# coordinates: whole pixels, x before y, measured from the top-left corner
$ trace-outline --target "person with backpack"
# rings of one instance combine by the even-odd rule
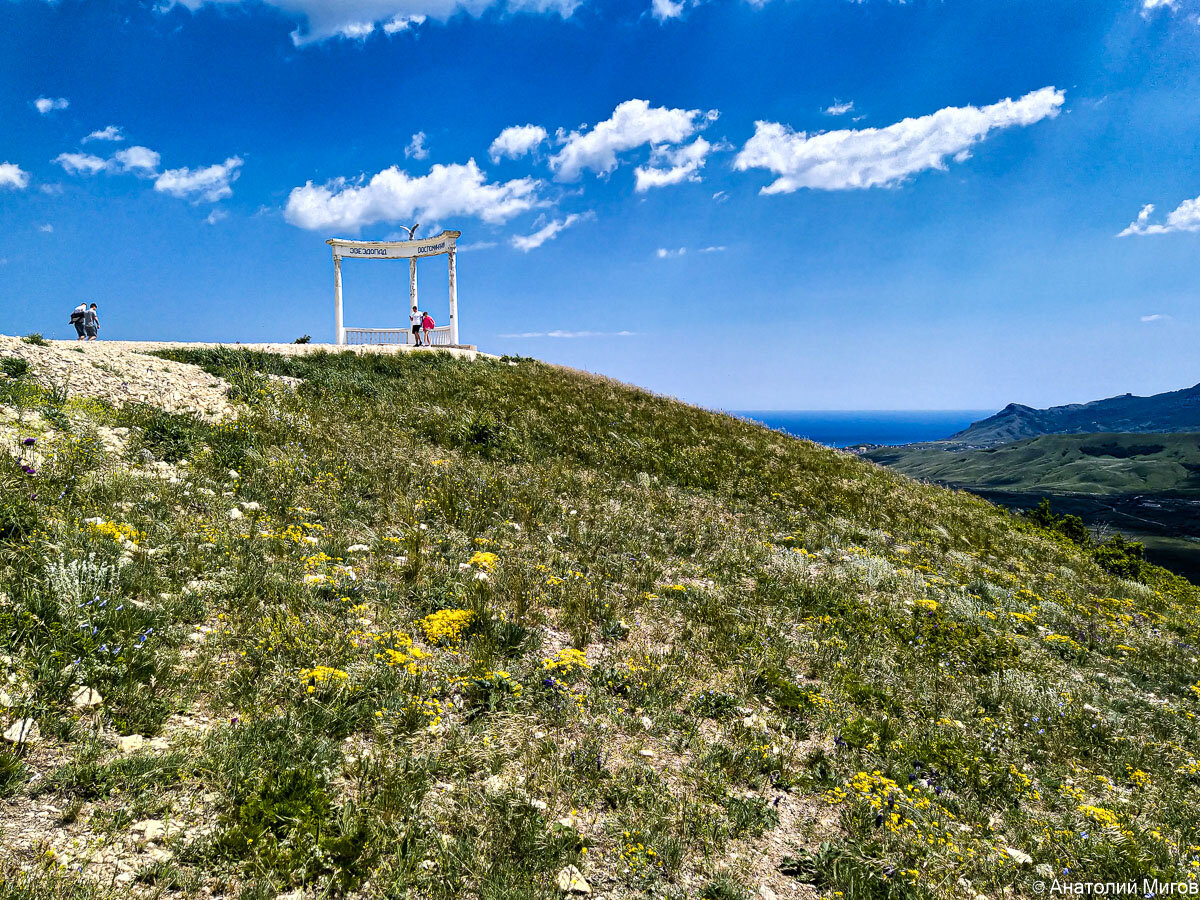
[[[87,313],[87,306],[86,301],[81,303],[71,311],[69,323],[74,326],[78,336],[78,340],[82,341],[86,339],[86,331],[84,323]]]
[[[431,346],[431,331],[435,328],[435,324],[430,314],[426,311],[423,315],[422,322],[422,327],[424,339],[426,346]]]
[[[93,302],[87,310],[84,320],[84,328],[88,341],[94,341],[98,339],[99,323],[98,319],[97,304]]]

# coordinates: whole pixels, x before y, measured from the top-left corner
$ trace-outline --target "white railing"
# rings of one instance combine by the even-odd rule
[[[364,328],[344,328],[344,343],[348,345],[412,345],[413,337],[410,329],[406,328],[372,329]],[[450,326],[438,326],[428,333],[432,346],[451,346]]]

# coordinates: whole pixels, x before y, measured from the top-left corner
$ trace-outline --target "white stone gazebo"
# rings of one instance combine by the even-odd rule
[[[419,240],[397,241],[358,241],[334,238],[326,241],[332,247],[335,282],[335,339],[337,345],[356,344],[412,344],[411,328],[407,325],[402,328],[346,328],[343,323],[343,308],[341,264],[343,258],[356,259],[409,260],[409,305],[404,311],[406,322],[411,308],[417,306],[416,263],[418,258],[446,254],[448,258],[449,300],[449,324],[435,327],[429,336],[434,346],[459,347],[456,275],[456,242],[462,232],[445,230],[437,236]],[[415,232],[416,225],[409,232]]]

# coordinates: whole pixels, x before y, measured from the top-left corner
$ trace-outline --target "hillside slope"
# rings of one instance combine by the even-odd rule
[[[862,455],[912,476],[972,488],[1024,491],[1096,493],[1101,494],[1142,492],[1178,495],[1200,494],[1200,433],[1172,434],[1128,434],[1050,435],[985,449],[957,451],[918,446],[874,449]]]
[[[1038,409],[1013,403],[994,415],[975,423],[948,439],[949,443],[978,447],[1007,443],[1047,434],[1093,433],[1200,432],[1200,383],[1190,388],[1143,397],[1128,394],[1085,403]]]
[[[219,423],[48,391],[21,377],[0,381],[18,460],[0,468],[0,672],[7,733],[37,736],[0,758],[0,898],[155,895],[537,898],[584,892],[604,897],[990,897],[1031,895],[1065,870],[1087,880],[1194,879],[1200,866],[1199,592],[1152,566],[1138,583],[1113,578],[1073,545],[966,494],[922,484],[848,455],[620,385],[529,360],[277,355],[204,349],[171,353],[176,362],[200,364],[229,384],[239,416]]]

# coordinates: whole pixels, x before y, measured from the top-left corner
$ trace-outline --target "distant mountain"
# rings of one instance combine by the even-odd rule
[[[946,443],[969,447],[988,447],[1050,434],[1117,433],[1159,433],[1200,432],[1200,384],[1190,388],[1143,397],[1127,394],[1091,402],[1038,409],[1014,403],[992,416],[975,423],[947,439]]]

